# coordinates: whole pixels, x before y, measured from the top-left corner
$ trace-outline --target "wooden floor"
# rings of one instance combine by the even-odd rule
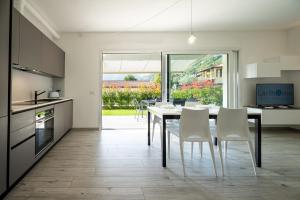
[[[152,147],[146,145],[146,129],[136,130],[108,130],[101,133],[96,131],[72,131],[61,140],[32,170],[11,192],[5,199],[27,200],[47,199],[79,199],[124,200],[131,199],[138,200],[142,199],[153,200],[165,199],[172,200],[180,200],[228,199],[237,200],[246,199],[279,200],[300,199],[300,132],[288,129],[263,130],[263,168],[257,170],[258,176],[254,177],[249,153],[246,144],[238,143],[230,143],[226,162],[225,177],[213,177],[212,165],[207,146],[205,146],[204,157],[200,158],[198,148],[195,148],[194,156],[191,160],[190,145],[186,144],[185,153],[188,177],[183,179],[181,164],[179,157],[179,148],[177,139],[173,138],[172,143],[171,158],[168,162],[168,168],[164,169],[161,166],[160,141],[157,136]],[[220,175],[220,164],[218,155],[216,150],[217,167]]]

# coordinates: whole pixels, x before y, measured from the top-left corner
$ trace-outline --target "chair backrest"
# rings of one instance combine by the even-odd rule
[[[133,102],[135,107],[139,106],[139,103],[137,99],[135,98],[134,97]]]
[[[196,101],[186,101],[185,103],[185,107],[195,107],[199,105],[201,105],[201,103]]]
[[[174,98],[173,101],[173,105],[178,105],[185,106],[186,99],[178,98]]]
[[[220,108],[217,118],[217,136],[222,139],[231,138],[233,138],[244,140],[248,139],[249,135],[249,130],[247,113],[247,109],[245,108],[240,109],[236,109]]]
[[[210,139],[211,137],[209,126],[209,113],[208,109],[191,109],[183,108],[180,120],[180,136],[183,140],[186,138],[196,136],[194,137],[199,137],[206,139]]]

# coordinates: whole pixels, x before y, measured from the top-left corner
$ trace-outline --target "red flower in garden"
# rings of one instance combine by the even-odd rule
[[[195,81],[191,83],[187,83],[180,86],[180,89],[184,90],[193,89],[201,89],[205,87],[212,87],[214,85],[214,81],[212,80],[206,80],[202,81]]]

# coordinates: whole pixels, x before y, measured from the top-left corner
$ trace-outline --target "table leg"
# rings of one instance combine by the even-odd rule
[[[150,147],[150,131],[151,133],[150,128],[151,114],[149,111],[148,111],[148,144]]]
[[[162,130],[162,134],[161,138],[162,137],[161,141],[162,151],[162,166],[165,167],[166,167],[166,119],[163,115],[162,120],[162,126],[163,124]]]
[[[255,149],[256,165],[257,167],[261,167],[261,116],[258,116],[256,120],[255,118]]]
[[[217,146],[218,144],[217,137],[214,137],[214,145]]]

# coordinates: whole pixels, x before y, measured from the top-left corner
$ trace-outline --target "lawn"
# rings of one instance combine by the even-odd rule
[[[110,109],[112,110],[105,109],[107,110],[102,110],[102,115],[106,116],[111,115],[119,115],[124,116],[129,115],[127,116],[131,115],[135,115],[135,111],[136,113],[135,109]]]

